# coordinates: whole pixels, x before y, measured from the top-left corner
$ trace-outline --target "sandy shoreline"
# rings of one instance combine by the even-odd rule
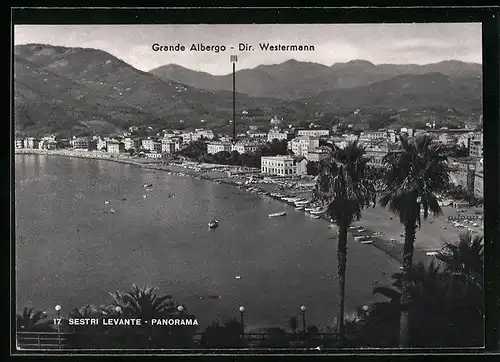
[[[285,201],[275,195],[276,193],[285,194],[289,197],[301,196],[307,199],[311,199],[311,191],[304,189],[283,188],[275,184],[258,182],[249,184],[230,178],[225,171],[200,171],[188,168],[187,163],[183,166],[179,165],[167,164],[153,160],[143,159],[132,159],[128,156],[118,155],[112,155],[104,152],[96,151],[90,152],[84,151],[16,149],[14,154],[29,154],[50,155],[72,157],[104,160],[134,165],[145,168],[168,172],[177,175],[197,178],[235,186],[243,190],[254,189],[253,193],[264,194],[276,200],[294,207],[294,204]],[[378,206],[374,209],[370,208],[362,210],[362,219],[358,222],[353,222],[354,227],[360,225],[366,230],[363,234],[370,235],[377,231],[383,232],[383,236],[372,238],[372,246],[376,247],[398,262],[402,263],[402,255],[404,226],[399,223],[398,217],[391,214],[387,210]],[[448,224],[446,220],[448,216],[457,216],[456,209],[447,207],[443,209],[444,215],[436,219],[430,216],[428,221],[422,221],[422,228],[417,230],[414,257],[415,262],[422,261],[426,263],[433,259],[432,255],[427,257],[426,252],[430,250],[436,250],[442,247],[444,240],[452,241],[458,238],[459,231]],[[356,231],[350,233],[350,241],[354,243],[352,236]],[[321,218],[328,222],[328,218],[322,214]]]

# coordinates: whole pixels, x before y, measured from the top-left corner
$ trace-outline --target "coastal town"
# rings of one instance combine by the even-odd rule
[[[430,134],[434,141],[453,151],[448,156],[451,182],[479,200],[483,198],[483,137],[482,130],[472,123],[465,128],[451,129],[444,127],[436,129],[435,124],[428,123],[426,129],[413,129],[408,127],[362,131],[355,129],[353,125],[335,125],[330,128],[322,128],[310,122],[308,129],[297,129],[291,126],[285,128],[281,126],[283,120],[273,116],[269,122],[269,131],[258,130],[253,126],[249,126],[247,132],[237,134],[237,140],[223,134],[217,134],[209,129],[200,128],[189,131],[175,130],[157,130],[156,134],[143,137],[137,136],[140,127],[130,127],[127,132],[112,136],[103,136],[97,135],[81,137],[61,138],[51,135],[40,137],[15,138],[15,152],[37,152],[32,150],[63,152],[72,152],[75,156],[113,159],[157,166],[169,165],[194,171],[222,171],[226,174],[237,178],[245,175],[245,184],[256,183],[257,178],[282,185],[286,179],[310,181],[315,175],[315,166],[322,160],[328,157],[330,143],[342,148],[350,142],[357,140],[365,149],[366,155],[369,159],[368,165],[378,168],[384,167],[383,159],[388,153],[397,149],[399,135],[414,137],[423,134]],[[202,141],[206,148],[205,153],[216,157],[210,163],[203,160],[183,156],[183,151],[198,141]],[[257,151],[274,142],[287,146],[277,151],[281,154],[263,155]],[[217,164],[217,155],[221,159],[235,158],[240,160],[239,164]],[[258,159],[253,164],[238,156],[257,154]],[[156,132],[151,126],[145,126],[143,130],[150,134]],[[310,182],[301,182],[306,186],[312,187]]]
[[[16,26],[14,53],[14,101],[12,147],[15,187],[13,231],[15,267],[16,350],[190,350],[217,349],[329,351],[359,348],[482,348],[485,344],[484,264],[485,240],[492,225],[485,214],[483,136],[494,117],[484,109],[483,63],[486,25],[465,23],[297,24],[265,24],[257,22],[250,24],[91,25]],[[301,38],[309,46],[294,45]]]
[[[429,123],[426,129],[401,128],[360,131],[352,125],[338,124],[329,128],[322,128],[311,122],[308,128],[283,127],[284,120],[275,116],[270,119],[268,132],[256,130],[251,125],[246,133],[239,133],[236,139],[201,128],[190,131],[172,130],[161,130],[152,135],[141,137],[136,133],[155,133],[151,126],[129,128],[127,132],[113,136],[93,136],[58,139],[51,135],[39,138],[16,139],[16,153],[56,154],[76,157],[105,159],[163,171],[180,176],[186,176],[232,185],[248,192],[267,196],[282,202],[316,219],[323,218],[333,223],[320,203],[313,201],[311,196],[316,184],[319,163],[328,157],[332,143],[341,149],[355,140],[363,147],[370,166],[381,171],[385,168],[384,157],[389,153],[398,149],[400,136],[412,138],[425,134],[430,135],[434,143],[441,145],[448,150],[447,166],[452,187],[447,194],[440,195],[439,202],[446,216],[426,230],[428,237],[422,251],[422,259],[436,254],[441,247],[438,235],[455,238],[460,230],[483,234],[483,135],[480,127],[471,123],[465,128],[451,129],[444,127],[436,129],[435,124]],[[398,260],[401,256],[402,241],[398,225],[387,210],[378,208],[376,212],[365,212],[363,225],[353,226],[351,232],[357,241],[367,244],[373,244]],[[271,214],[272,217],[287,215],[285,211]],[[212,220],[209,227],[218,227],[218,221]],[[380,223],[380,212],[386,223]],[[381,182],[378,191],[384,186]]]

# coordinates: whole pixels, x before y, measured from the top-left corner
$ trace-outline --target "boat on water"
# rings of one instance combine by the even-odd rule
[[[108,204],[111,203],[107,200],[103,202],[106,204]]]
[[[142,186],[145,188],[150,188],[154,186],[150,183],[146,183]]]
[[[304,207],[300,206],[296,207],[295,206],[295,210],[300,211],[304,210]]]
[[[217,221],[219,220],[213,220],[208,223],[209,228],[214,228],[218,227],[219,222]]]
[[[320,217],[320,216],[316,214],[312,214],[311,217],[314,219],[319,219]]]
[[[286,212],[282,211],[284,212],[280,212],[269,214],[269,217],[274,217],[285,216],[286,214]]]
[[[309,212],[312,211],[316,210],[316,208],[312,207],[307,207],[309,208],[305,208],[305,211]]]
[[[373,242],[373,240],[365,240],[360,242],[362,244],[372,244]]]
[[[115,209],[111,208],[110,211],[111,213],[115,213],[116,212]]]

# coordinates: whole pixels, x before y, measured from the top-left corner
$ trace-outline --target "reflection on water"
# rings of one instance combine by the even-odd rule
[[[243,303],[247,308],[249,325],[286,325],[288,317],[296,314],[300,305],[307,304],[309,322],[324,325],[335,313],[337,300],[336,281],[332,276],[336,275],[336,247],[327,223],[316,220],[276,202],[227,186],[108,161],[32,155],[16,156],[16,256],[18,304],[51,310],[56,302],[64,305],[67,310],[90,303],[99,304],[108,301],[108,292],[128,289],[133,283],[158,286],[161,294],[173,294],[178,301],[186,304],[204,326],[217,318],[224,319],[237,316],[237,307]],[[347,309],[373,299],[371,280],[398,270],[398,265],[375,248],[354,244],[349,246],[349,265],[347,275]],[[220,221],[219,229],[209,230],[206,223],[216,216]],[[268,213],[287,210],[285,218],[269,218]],[[221,295],[221,300],[199,299],[205,295]],[[27,185],[22,182],[34,177],[45,180]],[[143,183],[153,183],[153,191],[146,191]]]

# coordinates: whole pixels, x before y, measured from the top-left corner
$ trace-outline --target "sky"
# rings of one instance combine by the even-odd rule
[[[375,64],[391,63],[396,64],[424,64],[453,59],[469,62],[482,63],[481,23],[409,23],[405,24],[293,24],[161,25],[17,25],[14,29],[14,44],[38,43],[74,47],[95,48],[108,52],[140,70],[147,71],[160,66],[172,63],[191,69],[218,75],[232,73],[230,54],[238,55],[237,69],[252,68],[262,64],[277,64],[292,59],[323,64],[329,66],[335,63],[359,59],[367,60]],[[291,51],[279,52],[261,51],[259,43],[291,45],[313,45],[316,50],[308,52]],[[189,51],[191,44],[197,44],[226,46],[226,52],[201,52]],[[162,45],[184,45],[187,50],[177,52],[153,51],[152,47],[155,43]],[[239,42],[253,45],[254,51],[243,52],[237,51]]]

